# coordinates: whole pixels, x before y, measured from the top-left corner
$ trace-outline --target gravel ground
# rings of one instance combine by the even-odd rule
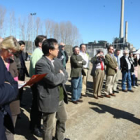
[[[97,100],[92,97],[92,78],[93,77],[89,76],[87,85],[88,97],[84,97],[82,98],[84,102],[76,105],[70,102],[69,103],[66,107],[68,114],[68,119],[66,125],[66,137],[70,138],[72,140],[127,140],[139,140],[140,138],[140,86],[137,88],[132,90],[136,91],[133,93],[128,92],[126,93],[121,92],[116,94],[116,97],[106,98],[99,99]],[[42,140],[32,135],[29,130],[29,122],[30,118],[29,115],[31,103],[32,94],[29,87],[27,87],[23,90],[25,90],[23,97],[23,103],[27,104],[24,108],[21,108],[22,112],[22,118],[17,121],[16,127],[16,131],[15,140]],[[70,96],[70,78],[66,85],[69,92],[69,98]],[[70,71],[70,67],[68,63],[67,70],[69,73]],[[27,61],[27,66],[29,65]],[[140,71],[139,74],[140,76]]]

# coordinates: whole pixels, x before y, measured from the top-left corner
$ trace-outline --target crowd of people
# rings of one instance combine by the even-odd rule
[[[0,140],[14,140],[14,136],[17,118],[20,117],[20,106],[24,106],[23,102],[22,104],[23,88],[18,89],[18,84],[25,82],[25,76],[30,77],[37,74],[47,74],[43,79],[31,86],[32,96],[32,102],[30,114],[30,127],[31,133],[46,140],[69,140],[69,138],[65,138],[65,134],[67,117],[67,112],[64,104],[68,104],[68,97],[65,85],[68,79],[68,74],[66,70],[66,65],[69,58],[67,53],[65,50],[65,44],[63,43],[58,44],[57,40],[53,38],[48,38],[43,35],[38,35],[35,40],[35,44],[36,48],[32,54],[30,58],[30,63],[29,74],[26,67],[24,55],[25,41],[17,41],[15,37],[10,36],[0,40],[0,70],[1,74],[0,83]],[[108,48],[108,52],[105,56],[103,51],[99,49],[96,55],[90,59],[89,55],[86,51],[86,44],[80,44],[82,45],[73,47],[73,53],[71,57],[70,56],[71,71],[70,75],[71,79],[71,102],[75,104],[81,103],[83,102],[82,97],[87,97],[87,82],[90,63],[92,64],[91,75],[93,78],[93,97],[96,99],[105,97],[110,98],[117,95],[114,93],[119,93],[119,89],[118,85],[119,77],[122,77],[122,92],[134,92],[131,87],[136,88],[138,85],[138,65],[140,65],[140,59],[137,59],[137,54],[134,52],[129,52],[129,50],[124,50],[123,55],[124,56],[120,56],[120,50],[118,49],[114,50],[113,46],[111,44]],[[43,128],[41,123],[41,119],[43,119]],[[55,127],[55,136],[53,136],[54,129]],[[104,80],[105,82],[105,88],[103,88]]]

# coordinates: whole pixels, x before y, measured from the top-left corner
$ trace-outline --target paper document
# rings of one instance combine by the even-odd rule
[[[37,75],[33,75],[30,79],[30,80],[24,83],[22,83],[18,84],[18,87],[19,89],[24,87],[27,86],[31,86],[36,83],[43,79],[47,74],[39,74]]]

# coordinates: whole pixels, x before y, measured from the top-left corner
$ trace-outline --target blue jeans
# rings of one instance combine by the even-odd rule
[[[80,99],[82,87],[82,76],[76,78],[72,78],[71,82],[72,90],[72,101],[76,101]]]
[[[131,78],[132,86],[135,86],[135,74],[131,75]]]
[[[127,81],[128,90],[131,90],[131,74],[129,69],[127,73],[127,71],[123,71],[122,74],[122,90],[125,90],[126,88],[126,84],[125,86],[126,83],[126,79]]]

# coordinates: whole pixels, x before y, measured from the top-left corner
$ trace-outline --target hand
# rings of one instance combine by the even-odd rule
[[[82,63],[82,61],[78,61],[78,63]]]
[[[6,81],[3,83],[8,83],[6,84],[12,85],[8,82]]]
[[[63,71],[61,69],[59,72],[64,75]]]
[[[102,57],[103,58],[105,58],[103,54]]]
[[[116,70],[118,70],[118,67],[116,67]]]
[[[18,80],[18,84],[24,84],[25,82],[26,81],[22,81]]]

